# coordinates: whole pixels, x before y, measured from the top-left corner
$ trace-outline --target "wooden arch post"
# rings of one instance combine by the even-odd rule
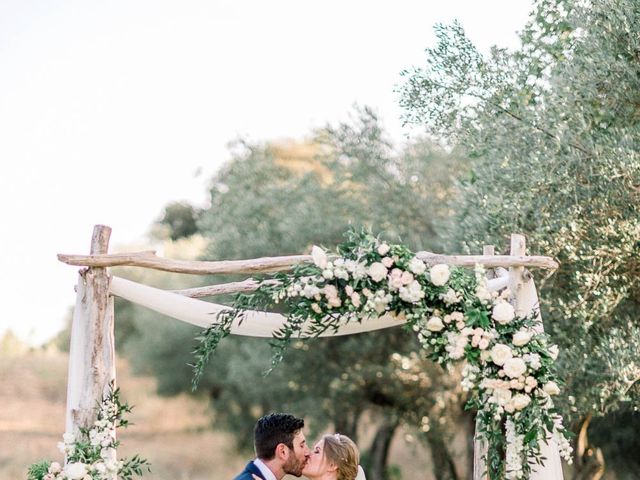
[[[539,302],[536,287],[530,272],[521,265],[509,266],[508,275],[508,286],[510,293],[510,300],[517,316],[523,317],[529,315],[533,309],[539,309]],[[538,466],[533,466],[530,480],[563,480],[562,467],[558,453],[558,446],[552,438],[541,445],[542,454],[545,458],[545,468],[543,469]],[[485,457],[487,452],[487,443],[477,437],[477,432],[474,438],[474,453],[473,480],[488,480]],[[510,255],[516,257],[524,257],[526,253],[526,240],[524,236],[519,234],[512,234],[510,241]],[[494,255],[494,250],[492,246],[484,246],[484,255]],[[543,332],[542,319],[539,313],[536,331]],[[489,270],[488,277],[493,274]]]
[[[90,267],[80,271],[76,289],[77,295],[71,330],[68,377],[66,417],[66,432],[77,435],[80,428],[91,428],[96,418],[96,407],[110,391],[111,385],[115,385],[114,305],[113,297],[109,295],[111,278],[106,268],[100,267]],[[111,228],[103,225],[95,225],[91,242],[91,254],[107,254]]]

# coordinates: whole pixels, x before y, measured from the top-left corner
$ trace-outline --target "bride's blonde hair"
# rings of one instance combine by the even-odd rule
[[[327,434],[322,437],[323,441],[323,448],[324,454],[327,460],[333,463],[337,466],[337,480],[354,480],[358,472],[359,456],[359,450],[353,441],[347,436],[340,434]]]

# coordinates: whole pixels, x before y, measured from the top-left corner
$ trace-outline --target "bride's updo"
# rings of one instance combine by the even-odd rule
[[[333,463],[337,466],[337,480],[354,480],[358,474],[359,454],[358,448],[350,438],[341,434],[328,434],[323,436],[323,451],[327,460]]]

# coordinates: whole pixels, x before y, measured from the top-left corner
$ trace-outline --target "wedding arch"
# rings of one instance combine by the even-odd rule
[[[319,250],[312,255],[298,255],[227,261],[193,261],[175,260],[159,257],[152,251],[112,254],[108,252],[111,230],[108,226],[95,225],[89,255],[58,254],[58,259],[69,265],[81,267],[76,290],[77,295],[71,330],[65,431],[70,434],[89,430],[96,421],[96,406],[112,393],[116,382],[114,328],[114,295],[160,313],[203,328],[207,328],[230,307],[200,300],[201,297],[243,292],[255,292],[261,288],[261,283],[251,277],[243,281],[174,291],[161,290],[113,276],[108,267],[133,266],[186,274],[243,274],[254,275],[287,271],[300,265],[318,263],[318,256],[326,255]],[[426,252],[415,252],[414,261],[427,267],[446,266],[482,269],[486,290],[503,296],[517,318],[528,319],[525,344],[533,335],[542,334],[543,327],[538,308],[538,296],[530,268],[555,269],[559,266],[552,258],[540,256],[526,256],[525,236],[512,234],[509,255],[494,255],[494,246],[485,246],[482,255],[443,255]],[[279,314],[259,311],[243,311],[241,318],[231,314],[227,334],[272,338],[286,324],[286,317]],[[532,465],[529,479],[559,480],[563,478],[559,445],[552,435],[539,444],[539,458],[544,458],[544,465],[536,464],[537,459],[528,459]],[[384,315],[370,317],[365,321],[345,322],[316,334],[321,336],[354,334],[402,325],[408,321],[403,315]],[[487,442],[476,432],[474,443],[474,480],[488,479],[486,462]],[[442,329],[442,322],[431,317],[433,325],[426,327],[434,333]],[[525,478],[514,474],[504,478]],[[548,397],[540,388],[540,396]],[[115,439],[115,430],[108,434]],[[425,340],[431,334],[427,330]]]

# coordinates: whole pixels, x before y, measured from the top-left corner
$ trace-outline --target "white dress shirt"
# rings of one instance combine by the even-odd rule
[[[256,458],[253,462],[255,466],[259,469],[265,479],[266,480],[277,480],[274,474],[260,459]]]

